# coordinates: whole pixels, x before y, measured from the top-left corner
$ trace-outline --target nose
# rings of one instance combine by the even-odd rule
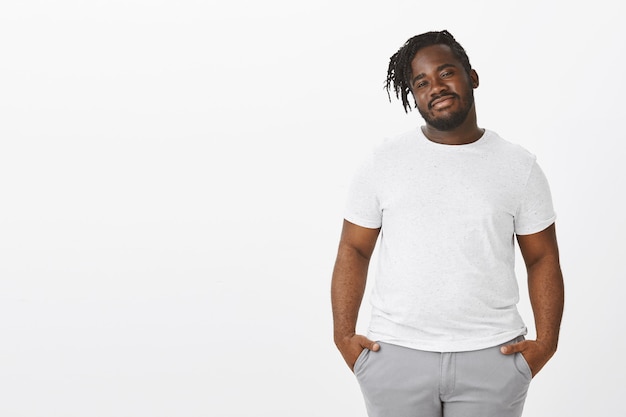
[[[433,79],[431,83],[431,96],[437,96],[446,91],[447,91],[447,86],[439,77]]]

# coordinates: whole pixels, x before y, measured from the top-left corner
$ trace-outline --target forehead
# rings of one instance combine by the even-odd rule
[[[452,64],[460,67],[462,66],[460,62],[454,55],[450,47],[443,44],[436,44],[419,49],[411,62],[411,67],[413,75],[427,72],[443,64]]]

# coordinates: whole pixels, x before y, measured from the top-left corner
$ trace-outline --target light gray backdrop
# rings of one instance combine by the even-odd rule
[[[528,416],[606,416],[621,412],[624,377],[624,211],[624,44],[626,33],[617,2],[461,1],[231,1],[25,1],[0,4],[0,415],[16,417],[185,416],[364,416],[359,387],[333,345],[329,293],[330,276],[339,237],[344,196],[353,170],[371,147],[383,138],[423,124],[417,112],[406,115],[398,102],[389,103],[382,88],[389,56],[411,36],[429,30],[449,29],[465,47],[482,81],[476,93],[479,124],[534,152],[552,184],[568,299],[559,353],[533,382],[526,407]],[[519,307],[534,332],[520,265],[523,300]],[[365,303],[359,327],[366,328],[368,307]]]

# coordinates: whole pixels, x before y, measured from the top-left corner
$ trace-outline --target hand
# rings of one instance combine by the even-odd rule
[[[336,341],[336,344],[339,350],[350,369],[354,372],[354,366],[356,361],[363,350],[364,349],[368,349],[372,351],[377,351],[380,349],[380,345],[364,336],[355,334],[351,334]]]
[[[532,376],[533,377],[538,373],[554,354],[556,350],[549,345],[537,340],[527,340],[501,347],[501,352],[508,355],[520,352],[524,357],[530,368]]]

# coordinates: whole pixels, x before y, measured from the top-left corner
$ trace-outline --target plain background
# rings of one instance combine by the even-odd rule
[[[622,392],[625,383],[624,289],[625,178],[624,157],[624,25],[618,2],[460,1],[240,1],[224,2],[144,0],[108,1],[23,1],[0,4],[0,415],[13,417],[188,416],[365,416],[359,387],[333,345],[329,285],[339,236],[346,187],[357,164],[382,138],[422,125],[418,112],[405,114],[399,102],[390,103],[382,87],[389,57],[411,36],[429,30],[449,29],[466,49],[481,81],[476,96],[479,124],[535,152],[552,186],[567,296],[560,351],[531,385],[525,416],[611,416],[623,410]],[[521,311],[534,334],[520,265]],[[359,327],[366,327],[368,305],[365,301]]]

